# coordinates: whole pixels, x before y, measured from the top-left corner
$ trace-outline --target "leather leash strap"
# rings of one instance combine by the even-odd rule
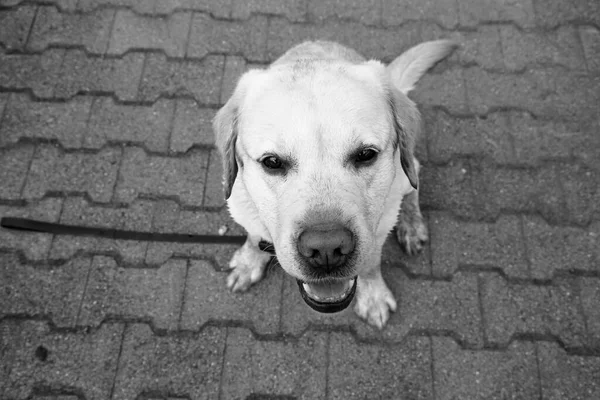
[[[0,221],[0,226],[7,229],[63,235],[88,236],[124,240],[150,241],[165,242],[192,243],[221,244],[243,244],[246,240],[246,236],[232,236],[204,235],[173,233],[156,233],[93,227],[77,226],[64,224],[44,222],[26,218],[8,217],[3,217]]]

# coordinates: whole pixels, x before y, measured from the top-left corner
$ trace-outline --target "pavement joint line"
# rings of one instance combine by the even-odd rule
[[[50,43],[45,48],[38,50],[21,49],[17,48],[2,51],[7,56],[15,55],[24,56],[32,56],[41,55],[52,50],[78,51],[83,52],[88,59],[96,58],[106,60],[123,60],[128,54],[163,54],[168,63],[204,63],[207,59],[215,57],[237,57],[241,59],[247,64],[252,64],[265,68],[269,66],[273,60],[267,61],[251,58],[240,52],[227,52],[211,51],[200,57],[191,56],[177,57],[167,55],[163,49],[157,48],[131,47],[119,54],[93,52],[87,49],[84,44]],[[446,60],[441,68],[428,72],[428,75],[435,76],[441,75],[448,70],[477,68],[488,73],[497,75],[520,76],[533,72],[540,71],[557,70],[563,72],[572,72],[592,78],[600,76],[600,72],[587,70],[584,72],[580,70],[574,70],[560,63],[546,62],[529,62],[522,67],[513,69],[506,67],[487,67],[476,61]],[[391,61],[393,56],[389,59],[384,58],[380,61],[387,62]],[[144,76],[142,72],[140,79]]]
[[[178,13],[192,13],[208,15],[212,20],[227,22],[246,22],[254,18],[261,17],[274,18],[285,20],[290,24],[297,25],[308,25],[315,26],[324,25],[336,22],[358,24],[370,28],[386,31],[394,31],[408,25],[434,25],[443,32],[472,32],[479,27],[500,25],[505,26],[511,26],[522,32],[552,33],[565,26],[589,26],[600,29],[600,25],[591,20],[579,17],[568,19],[554,25],[538,25],[530,27],[524,27],[511,19],[487,20],[481,20],[473,25],[463,25],[457,23],[450,27],[440,21],[431,18],[415,19],[407,19],[399,23],[379,24],[366,23],[352,17],[343,17],[332,15],[322,19],[310,19],[310,13],[306,13],[305,20],[295,20],[284,14],[264,11],[252,11],[247,18],[236,18],[217,15],[207,9],[201,9],[190,7],[174,7],[169,13],[139,12],[134,7],[126,5],[109,4],[105,3],[97,5],[89,10],[71,10],[60,7],[58,3],[50,1],[23,1],[13,5],[0,7],[0,11],[11,11],[23,7],[33,6],[42,7],[53,7],[62,14],[69,15],[87,15],[107,10],[128,11],[139,17],[153,19],[164,19]]]
[[[422,282],[444,282],[449,283],[453,282],[454,276],[461,273],[476,274],[496,274],[509,284],[518,285],[527,285],[539,287],[557,287],[556,280],[568,278],[600,278],[600,272],[569,269],[556,269],[550,278],[544,279],[513,277],[506,274],[500,267],[487,265],[472,265],[459,264],[452,274],[440,276],[418,273],[414,273],[402,265],[395,267],[401,270],[408,280]],[[225,274],[229,270],[223,270],[213,256],[199,255],[190,255],[173,251],[172,255],[163,262],[153,263],[142,262],[138,263],[124,261],[123,256],[116,251],[101,251],[78,249],[71,257],[42,260],[27,258],[23,250],[0,246],[0,254],[16,254],[21,264],[37,267],[47,267],[58,268],[74,259],[100,256],[112,258],[117,268],[132,269],[148,269],[153,270],[158,268],[172,260],[195,260],[208,262],[215,271]],[[237,243],[231,245],[239,246]]]
[[[143,150],[146,156],[167,158],[174,159],[191,157],[193,153],[211,152],[215,150],[215,145],[193,144],[185,152],[159,151],[149,149],[142,141],[120,140],[106,140],[102,146],[96,148],[78,147],[65,147],[58,138],[20,137],[17,141],[0,147],[0,149],[11,149],[26,145],[51,145],[57,148],[64,154],[89,154],[96,155],[108,149],[137,148]],[[484,170],[490,170],[535,172],[558,165],[578,166],[593,170],[583,159],[571,156],[562,158],[543,158],[534,163],[505,163],[497,162],[492,156],[475,154],[455,154],[446,161],[421,161],[421,168],[444,168],[452,166],[458,163],[472,163],[468,166],[477,166]]]
[[[34,315],[21,313],[22,314],[9,314],[0,317],[0,325],[6,322],[15,321],[37,321],[46,323],[51,333],[78,334],[92,334],[100,330],[106,324],[130,325],[135,324],[143,324],[149,327],[153,335],[158,337],[183,338],[195,337],[201,334],[206,330],[212,328],[226,329],[231,328],[244,329],[251,333],[254,340],[262,342],[279,343],[298,343],[306,335],[312,333],[339,333],[351,336],[356,344],[369,345],[374,345],[384,348],[391,348],[401,345],[412,338],[448,338],[453,340],[461,350],[483,351],[500,353],[508,351],[514,342],[544,343],[555,343],[569,355],[573,355],[585,357],[600,357],[600,347],[567,346],[558,336],[549,334],[515,332],[511,335],[508,341],[502,344],[471,345],[463,340],[456,332],[448,330],[430,329],[412,329],[399,340],[388,340],[375,337],[361,337],[351,325],[326,325],[312,324],[297,334],[293,335],[283,332],[264,334],[257,333],[252,322],[244,320],[209,320],[196,330],[184,329],[170,330],[156,327],[151,318],[146,317],[142,318],[117,315],[108,315],[97,325],[56,326],[50,314],[38,314]]]
[[[46,103],[56,103],[63,104],[69,102],[78,97],[87,96],[92,97],[111,98],[116,105],[152,107],[161,100],[193,100],[199,108],[218,110],[224,105],[220,103],[207,103],[199,101],[191,94],[184,94],[178,93],[170,94],[164,92],[156,96],[151,100],[124,100],[118,97],[114,91],[86,90],[80,90],[73,95],[68,97],[44,97],[36,95],[32,88],[26,87],[15,88],[0,86],[0,93],[28,94],[30,101]],[[418,106],[423,110],[440,111],[453,118],[458,119],[481,119],[493,115],[505,113],[523,113],[535,120],[548,122],[581,123],[581,118],[567,118],[561,117],[557,118],[549,117],[545,115],[539,115],[526,108],[515,106],[489,106],[485,112],[459,112],[453,111],[442,105],[422,105]]]
[[[219,103],[206,103],[198,101],[192,94],[174,94],[162,93],[158,95],[152,100],[124,100],[118,97],[114,91],[84,90],[80,90],[73,95],[68,97],[43,97],[36,95],[33,89],[28,87],[18,88],[5,87],[0,85],[0,93],[19,94],[27,94],[32,102],[65,104],[72,101],[78,97],[112,98],[115,105],[128,106],[136,106],[151,107],[161,100],[193,100],[199,108],[213,109],[217,110],[223,105]]]
[[[225,210],[227,206],[199,206],[191,205],[181,202],[177,196],[171,195],[158,195],[140,194],[130,202],[101,202],[92,199],[87,192],[71,191],[47,191],[44,195],[38,198],[29,200],[21,199],[4,199],[0,198],[0,205],[12,207],[23,208],[40,203],[47,199],[59,199],[80,198],[84,199],[89,207],[96,207],[114,210],[123,209],[129,209],[134,204],[140,201],[152,201],[156,202],[167,201],[175,203],[179,207],[179,211],[201,212],[208,213],[217,214]],[[492,216],[489,215],[484,218],[470,218],[463,215],[454,213],[451,208],[428,207],[422,207],[422,211],[427,214],[435,212],[443,213],[450,216],[454,221],[464,223],[491,224],[497,223],[502,217],[510,216],[519,217],[523,216],[528,217],[538,217],[550,227],[574,228],[584,230],[590,227],[600,221],[596,218],[591,218],[586,224],[570,223],[555,223],[547,219],[538,211],[527,211],[507,209],[502,209]],[[467,268],[469,264],[464,264]]]

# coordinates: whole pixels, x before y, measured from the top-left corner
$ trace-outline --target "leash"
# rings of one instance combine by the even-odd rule
[[[246,240],[246,236],[231,236],[205,235],[174,233],[157,233],[94,227],[81,226],[44,222],[26,218],[8,217],[3,217],[0,221],[0,226],[7,229],[43,233],[50,233],[60,235],[87,236],[123,240],[150,241],[163,242],[192,243],[221,244],[243,244]]]
[[[0,221],[0,226],[6,229],[42,233],[48,233],[60,235],[87,236],[120,240],[150,241],[163,242],[188,243],[223,244],[243,244],[246,240],[246,236],[237,235],[233,236],[207,235],[172,233],[157,233],[94,227],[72,225],[39,221],[27,218],[9,217],[3,217]],[[268,253],[275,255],[273,244],[262,239],[259,243],[259,249]]]

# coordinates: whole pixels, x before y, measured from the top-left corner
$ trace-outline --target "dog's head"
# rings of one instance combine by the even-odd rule
[[[380,224],[392,187],[402,195],[418,187],[418,178],[413,156],[414,142],[420,127],[420,118],[416,106],[406,95],[425,71],[452,50],[451,42],[440,41],[426,43],[409,50],[387,67],[375,60],[356,64],[340,61],[307,59],[289,63],[276,64],[265,70],[252,70],[242,76],[232,97],[218,113],[214,122],[217,144],[223,156],[226,197],[243,193],[272,240],[279,262],[285,271],[303,283],[301,291],[310,305],[322,311],[338,309],[340,304],[347,304],[355,288],[357,275],[379,261],[380,249],[375,244],[376,237],[381,237]]]

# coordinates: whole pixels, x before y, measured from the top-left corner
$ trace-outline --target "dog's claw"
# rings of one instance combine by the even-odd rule
[[[255,283],[262,279],[264,274],[265,268],[270,256],[263,252],[247,244],[235,252],[229,264],[231,271],[227,278],[226,285],[233,292],[242,292],[247,290]]]
[[[397,226],[396,233],[397,239],[406,254],[412,256],[421,252],[428,240],[428,233],[427,228],[423,221],[419,218],[410,223],[403,219],[400,220]]]
[[[257,271],[247,267],[240,267],[238,266],[228,275],[227,280],[227,287],[233,292],[243,292],[248,290],[253,284],[257,282],[262,278],[262,274],[257,273]]]
[[[365,280],[361,281],[359,276],[359,285],[357,293],[357,299],[355,307],[355,311],[359,317],[365,320],[370,324],[381,330],[387,322],[390,316],[390,312],[395,312],[397,308],[397,304],[392,293],[381,278],[373,280]]]

